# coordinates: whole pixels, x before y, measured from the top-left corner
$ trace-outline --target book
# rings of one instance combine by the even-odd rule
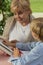
[[[8,54],[8,55],[12,55],[13,51],[13,50],[4,44],[3,45],[2,40],[0,40],[0,50],[1,50]]]

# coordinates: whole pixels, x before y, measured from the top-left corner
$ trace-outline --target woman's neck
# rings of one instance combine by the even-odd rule
[[[24,22],[22,22],[21,25],[24,26],[28,25],[30,22],[28,21]]]

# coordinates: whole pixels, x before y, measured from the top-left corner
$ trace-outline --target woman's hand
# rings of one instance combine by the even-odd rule
[[[11,42],[6,39],[0,38],[0,41],[2,41],[2,43],[8,46],[12,46],[13,45],[12,42]]]
[[[0,55],[3,55],[4,52],[1,50],[0,51]]]
[[[12,40],[11,43],[15,43],[20,41],[14,40]]]
[[[0,50],[0,55],[7,55],[4,51]]]
[[[9,43],[8,42],[6,39],[0,38],[0,41],[5,44]]]
[[[8,46],[15,47],[16,47],[16,42],[19,42],[16,40],[8,41],[8,40],[1,38],[0,39],[1,41],[2,39],[2,43]]]

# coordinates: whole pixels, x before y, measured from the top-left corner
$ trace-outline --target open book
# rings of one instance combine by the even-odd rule
[[[8,54],[8,55],[12,55],[13,51],[10,49],[12,48],[10,48],[4,44],[3,45],[2,40],[0,40],[0,50],[1,50]]]

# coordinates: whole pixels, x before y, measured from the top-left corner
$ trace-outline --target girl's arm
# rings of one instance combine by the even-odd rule
[[[37,42],[30,42],[26,43],[18,42],[17,44],[16,42],[16,47],[23,51],[30,51],[36,44],[35,43]]]
[[[41,43],[42,42],[38,43],[37,43],[36,47],[33,48],[29,53],[24,55],[22,58],[25,64],[28,63],[30,63],[38,59],[41,59],[39,58],[43,56],[43,49],[42,51],[43,47],[43,42]]]
[[[41,56],[43,56],[43,49],[42,51],[43,47],[43,43],[39,42],[41,43],[37,43],[35,47],[27,54],[28,53],[23,54],[22,56],[17,58],[12,58],[14,59],[11,58],[12,63],[15,64],[13,63],[17,64],[15,63],[16,61],[18,65],[25,65],[28,63],[29,64],[32,62],[37,60],[40,59]],[[19,63],[20,64],[18,64],[18,63]]]

